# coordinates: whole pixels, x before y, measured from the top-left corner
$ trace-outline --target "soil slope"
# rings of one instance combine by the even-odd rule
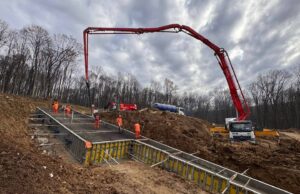
[[[258,144],[257,145],[246,142],[230,144],[227,139],[223,137],[217,138],[212,138],[209,133],[210,123],[204,120],[175,114],[169,112],[165,112],[149,109],[135,112],[122,112],[124,127],[133,131],[133,126],[135,122],[140,122],[142,126],[141,135],[151,138],[189,153],[197,153],[196,155],[200,157],[240,172],[247,170],[246,174],[263,181],[295,193],[300,193],[300,142],[296,138],[292,138],[290,134],[281,134],[281,139],[279,145],[277,140],[265,138],[258,138]],[[101,114],[101,119],[114,123],[117,116],[117,112],[105,112]],[[289,133],[300,136],[299,130],[295,130]]]

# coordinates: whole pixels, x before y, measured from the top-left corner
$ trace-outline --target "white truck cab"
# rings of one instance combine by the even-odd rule
[[[185,115],[184,110],[184,108],[180,107],[178,107],[178,114],[181,115]]]
[[[255,136],[254,131],[252,126],[252,122],[248,120],[237,121],[236,118],[226,118],[225,121],[226,125],[225,125],[227,130],[229,131],[229,137],[231,141],[250,141],[255,143]]]

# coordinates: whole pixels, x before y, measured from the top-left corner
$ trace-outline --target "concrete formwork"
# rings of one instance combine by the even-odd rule
[[[132,159],[153,166],[158,166],[168,171],[175,173],[180,176],[195,182],[204,190],[214,193],[224,193],[237,194],[256,193],[285,194],[289,192],[252,178],[237,172],[192,155],[145,137],[136,141],[134,134],[126,129],[122,129],[122,133],[119,133],[118,127],[112,124],[108,123],[102,121],[100,129],[95,129],[93,117],[74,112],[72,116],[67,117],[62,112],[55,114],[43,109],[38,108],[38,112],[44,115],[45,120],[50,124],[56,126],[51,126],[50,129],[57,133],[62,133],[66,135],[58,136],[64,143],[73,156],[80,162],[86,165],[95,165],[105,163],[109,165],[118,164],[121,160]],[[91,144],[87,147],[87,142]]]

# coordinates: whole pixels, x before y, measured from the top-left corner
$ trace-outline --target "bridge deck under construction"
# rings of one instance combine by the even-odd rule
[[[37,111],[44,125],[49,127],[52,132],[58,134],[57,138],[61,140],[69,151],[78,161],[87,165],[95,165],[105,163],[109,165],[119,164],[122,160],[127,159],[135,160],[153,166],[158,166],[168,171],[195,182],[203,189],[212,193],[229,193],[240,194],[261,193],[284,194],[289,192],[247,176],[243,174],[229,169],[182,151],[145,137],[136,141],[134,133],[122,128],[122,133],[119,133],[118,127],[112,124],[102,121],[99,129],[95,129],[93,117],[76,112],[68,116],[61,112],[55,114],[45,109],[38,108]]]

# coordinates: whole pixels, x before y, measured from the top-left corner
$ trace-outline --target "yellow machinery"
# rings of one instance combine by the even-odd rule
[[[262,129],[264,130],[259,131],[261,130],[254,130],[255,136],[258,137],[278,137],[280,136],[278,131],[274,129]],[[221,135],[222,136],[227,136],[229,135],[229,131],[224,128],[226,127],[212,127],[211,129],[210,127],[210,132],[212,135],[213,136]]]

